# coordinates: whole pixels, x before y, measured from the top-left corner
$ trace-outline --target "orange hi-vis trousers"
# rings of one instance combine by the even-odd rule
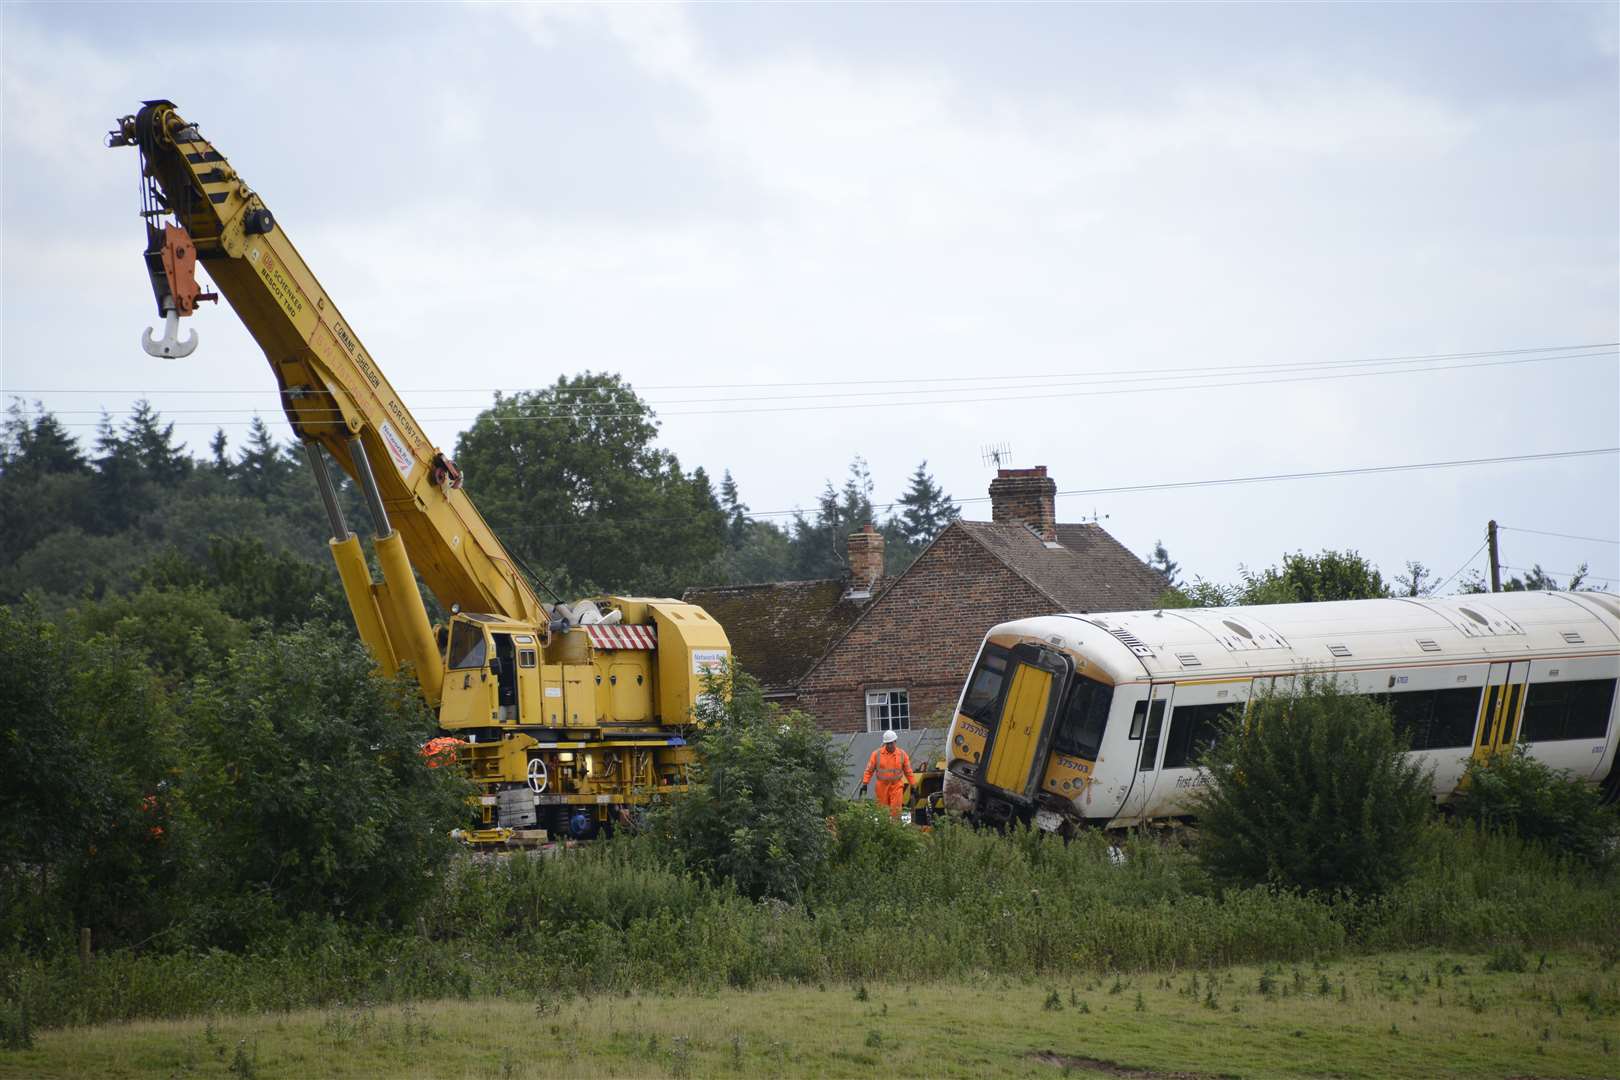
[[[890,807],[891,817],[898,818],[902,809],[905,788],[914,783],[914,777],[908,755],[896,746],[880,748],[872,752],[862,779],[862,784],[870,784],[876,778],[875,796],[877,804]]]

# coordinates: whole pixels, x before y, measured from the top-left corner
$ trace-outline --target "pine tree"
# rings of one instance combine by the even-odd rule
[[[1167,586],[1171,588],[1177,588],[1180,584],[1179,572],[1180,564],[1170,559],[1166,548],[1162,540],[1158,540],[1147,561],[1148,566],[1159,573],[1165,578]]]
[[[183,444],[175,445],[173,439],[174,424],[161,425],[159,413],[143,398],[136,403],[133,411],[124,425],[124,442],[130,449],[146,479],[157,484],[167,486],[181,481],[190,473],[193,463]]]
[[[138,451],[115,427],[109,414],[104,411],[98,424],[93,463],[95,470],[92,487],[94,496],[95,528],[97,532],[112,533],[128,528],[148,502],[146,479]]]
[[[874,514],[872,500],[874,486],[867,461],[858,453],[851,461],[848,475],[842,489],[839,507],[840,524],[844,535],[873,521]]]
[[[927,461],[923,460],[918,466],[910,478],[908,490],[899,498],[899,505],[903,508],[896,518],[900,538],[914,554],[933,540],[935,536],[959,516],[960,510],[926,470]]]
[[[42,404],[36,401],[34,406],[35,416],[31,421],[21,400],[15,398],[7,411],[7,418],[0,426],[0,469],[15,479],[33,478],[58,473],[86,473],[89,467],[77,439],[64,428],[54,415],[45,411]]]
[[[227,449],[227,438],[223,429],[219,428],[211,439],[209,444],[211,455],[210,468],[217,475],[223,478],[229,478],[235,468],[229,457]]]
[[[746,534],[748,521],[747,514],[749,506],[741,501],[739,488],[729,469],[724,471],[720,494],[720,504],[727,520],[728,541],[733,550],[741,544]]]
[[[812,522],[801,511],[795,514],[792,530],[795,572],[799,577],[808,579],[840,576],[847,570],[847,538],[851,532],[874,520],[874,509],[871,501],[873,486],[868,465],[863,457],[856,455],[849,466],[849,473],[841,489],[827,481],[819,498],[816,516]]]
[[[262,418],[255,416],[252,421],[246,443],[241,451],[236,468],[236,476],[246,496],[268,502],[277,494],[292,471],[292,464],[274,438]]]

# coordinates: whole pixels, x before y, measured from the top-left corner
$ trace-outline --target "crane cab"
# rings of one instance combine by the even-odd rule
[[[547,717],[544,704],[547,695],[542,680],[542,643],[534,627],[510,623],[493,616],[475,613],[457,613],[440,633],[444,678],[440,710],[440,727],[455,730],[530,725],[560,726],[561,707]],[[557,700],[561,698],[561,672],[552,680]]]
[[[617,620],[569,626],[545,636],[534,626],[487,614],[460,612],[439,632],[444,673],[439,726],[452,731],[581,730],[635,732],[688,723],[706,676],[729,658],[729,644],[722,631],[700,608],[675,601],[603,598],[601,602]]]

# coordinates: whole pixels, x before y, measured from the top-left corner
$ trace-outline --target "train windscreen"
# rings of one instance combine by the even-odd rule
[[[1112,703],[1113,687],[1076,673],[1072,678],[1053,744],[1057,752],[1095,761],[1100,749],[1107,718]]]
[[[997,712],[1005,684],[1010,658],[1007,650],[994,645],[986,647],[970,679],[967,691],[964,696],[961,712],[971,718],[982,723],[993,724],[997,718]]]

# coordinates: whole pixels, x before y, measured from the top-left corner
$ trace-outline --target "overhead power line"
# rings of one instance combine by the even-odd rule
[[[1463,572],[1470,567],[1487,546],[1488,540],[1481,543],[1480,547],[1455,571],[1432,591],[1436,594],[1440,593],[1455,579]]]
[[[1482,458],[1353,467],[1290,473],[1278,473],[1211,479],[1134,484],[1058,491],[1056,497],[1091,496],[1105,494],[1139,493],[1276,482],[1324,479],[1500,464],[1543,461],[1620,454],[1620,446]],[[594,526],[609,521],[627,525],[644,525],[689,520],[684,518],[655,518],[611,519],[595,518],[582,521],[531,524],[527,527],[558,529]],[[749,512],[746,516],[752,519],[790,517],[805,512],[802,506],[791,509]],[[955,504],[964,505],[991,502],[990,496],[952,499]],[[898,501],[873,504],[873,511],[887,511],[901,505]]]
[[[1600,538],[1574,535],[1570,534],[1498,525],[1499,531],[1511,531],[1543,536],[1554,537],[1585,542],[1620,545],[1620,540],[1607,538]]]
[[[1232,364],[1150,369],[1144,373],[1137,369],[1108,368],[1077,371],[999,375],[943,376],[769,382],[644,384],[634,388],[638,391],[739,389],[743,390],[857,386],[892,386],[925,384],[1002,383],[1124,375],[1139,379],[1211,377],[1238,372],[1264,373],[1374,365],[1413,364],[1436,361],[1497,358],[1547,353],[1575,353],[1620,348],[1620,342],[1594,343],[1361,358],[1332,361],[1290,361],[1249,364]],[[235,389],[182,388],[87,388],[17,389],[6,392],[23,396],[51,394],[229,394],[267,395],[275,393],[262,387]],[[603,382],[560,387],[553,385],[530,387],[449,387],[400,389],[400,394],[503,393],[629,389],[617,383]]]
[[[924,400],[868,401],[714,409],[681,409],[661,411],[658,416],[737,415],[757,413],[809,412],[1026,401],[1193,391],[1306,382],[1321,382],[1394,375],[1404,375],[1590,358],[1609,354],[1610,350],[1580,354],[1530,357],[1433,366],[1422,368],[1300,375],[1261,379],[1244,377],[1228,381],[1162,386],[1136,386],[1102,390],[1050,392],[1088,383],[1059,383],[999,388],[1005,391],[1016,389],[1020,393],[981,397],[936,398]],[[484,418],[518,422],[576,421],[630,417],[651,413],[651,405],[674,404],[725,404],[737,402],[783,400],[779,397],[722,399],[688,399],[666,402],[606,402],[548,403],[542,406],[521,406],[519,411],[486,410],[467,416],[421,416],[426,420],[447,423],[462,423]],[[217,426],[215,421],[180,421],[172,421],[178,426]],[[1131,382],[1149,380],[1153,376],[1137,376],[1114,381]],[[812,398],[872,395],[865,393],[846,395],[807,395]],[[218,415],[221,410],[180,410]],[[255,410],[230,410],[239,413],[251,413]],[[94,410],[78,410],[78,416]],[[320,419],[318,410],[310,419]],[[412,412],[425,413],[420,406]]]
[[[1538,567],[1530,567],[1514,566],[1504,563],[1500,565],[1502,569],[1515,570],[1527,573],[1539,572],[1554,578],[1558,577],[1575,578],[1576,572],[1571,571],[1553,571],[1542,569]],[[1583,572],[1579,575],[1584,579],[1608,582],[1616,582],[1620,579],[1599,576]]]

